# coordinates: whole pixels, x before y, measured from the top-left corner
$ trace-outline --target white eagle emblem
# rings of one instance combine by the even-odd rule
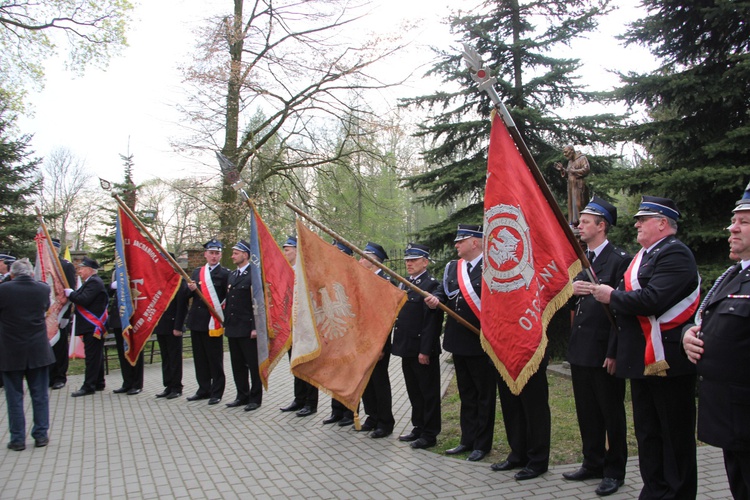
[[[488,250],[488,255],[500,265],[501,265],[510,260],[517,263],[519,262],[516,252],[518,244],[521,240],[515,237],[507,228],[504,228],[499,231],[497,235],[492,241]]]
[[[343,285],[337,282],[333,282],[334,295],[334,299],[331,298],[326,288],[321,288],[318,292],[321,298],[321,305],[318,304],[313,293],[310,294],[311,303],[315,317],[315,321],[319,330],[326,339],[331,340],[338,338],[343,337],[346,331],[348,323],[347,318],[356,317],[353,312],[347,295]]]

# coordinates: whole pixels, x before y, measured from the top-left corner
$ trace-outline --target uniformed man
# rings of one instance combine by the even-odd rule
[[[317,412],[319,393],[318,388],[297,377],[294,377],[294,400],[286,406],[279,409],[283,412],[288,412],[298,410],[295,414],[299,417],[307,417]],[[297,238],[293,236],[289,236],[282,247],[283,252],[286,259],[291,266],[295,266],[297,254]],[[291,348],[288,352],[289,359],[291,359]]]
[[[699,280],[696,262],[690,249],[675,237],[680,212],[673,201],[666,198],[644,196],[635,216],[638,242],[642,247],[631,263],[618,289],[606,284],[586,284],[582,291],[591,292],[598,301],[611,305],[618,326],[616,365],[616,376],[630,379],[635,432],[638,443],[640,472],[643,480],[642,498],[695,498],[697,491],[697,473],[695,427],[695,367],[682,352],[680,340],[683,328],[696,308],[699,297]]]
[[[493,440],[496,400],[496,369],[482,347],[478,335],[449,316],[446,321],[443,348],[452,353],[461,403],[460,414],[461,440],[458,446],[446,451],[449,455],[471,452],[466,460],[479,462],[491,449]],[[425,299],[425,304],[434,309],[440,301],[479,330],[480,326],[479,312],[481,308],[482,252],[483,231],[481,225],[459,224],[455,240],[455,246],[459,259],[451,261],[445,268],[442,285],[436,289],[433,295]]]
[[[583,451],[583,463],[577,471],[562,473],[565,479],[578,481],[594,478],[603,479],[595,491],[598,496],[610,495],[618,490],[624,480],[627,456],[627,437],[624,401],[625,391],[625,379],[614,377],[616,365],[616,334],[605,308],[582,288],[582,281],[588,281],[586,273],[582,272],[573,281],[575,308],[568,348],[568,360],[571,366],[572,381]],[[631,260],[631,256],[608,241],[607,234],[617,220],[617,208],[596,195],[581,212],[578,228],[581,240],[587,245],[587,254],[593,273],[600,282],[615,287],[619,284]]]
[[[363,393],[362,400],[367,418],[359,431],[370,432],[369,436],[374,439],[388,437],[393,431],[395,421],[392,411],[392,399],[391,386],[388,369],[391,352],[391,340],[389,336],[386,340],[378,360]],[[372,242],[368,242],[363,252],[381,264],[388,259],[388,255],[381,245]],[[390,276],[364,257],[359,260],[360,265],[373,272],[378,276],[390,282]]]
[[[182,394],[183,386],[182,382],[183,370],[183,339],[185,319],[187,312],[187,303],[185,298],[190,293],[184,278],[175,296],[152,331],[156,336],[160,351],[162,362],[162,375],[164,390],[156,395],[157,398],[165,398],[169,400],[179,398]]]
[[[698,391],[698,439],[709,444],[723,449],[725,467],[731,492],[735,499],[750,499],[750,183],[742,198],[736,204],[729,229],[730,258],[740,262],[731,267],[716,282],[705,298],[697,316],[698,324],[689,328],[683,338],[683,347],[690,361],[696,364],[699,378]]]
[[[75,335],[83,337],[85,356],[85,376],[82,388],[72,393],[72,397],[78,397],[92,394],[96,391],[104,390],[105,386],[103,355],[103,344],[106,333],[108,295],[103,281],[97,274],[99,265],[97,261],[85,256],[77,267],[77,273],[82,281],[81,287],[76,290],[64,289],[69,301],[75,304]]]
[[[55,358],[55,363],[50,366],[49,380],[50,386],[53,390],[58,390],[64,387],[67,381],[67,372],[69,364],[69,340],[72,324],[70,320],[72,308],[68,307],[59,322],[59,339],[52,347]],[[76,273],[75,266],[69,261],[60,256],[59,253],[61,246],[60,240],[56,238],[52,238],[53,245],[58,253],[58,257],[62,267],[63,272],[70,287],[74,287],[76,282]]]
[[[9,254],[0,254],[0,283],[11,280],[10,268],[12,263],[16,261],[15,257]]]
[[[412,409],[411,415],[412,429],[409,433],[399,436],[399,441],[411,442],[411,448],[422,449],[434,446],[441,429],[440,372],[439,356],[441,352],[440,345],[440,335],[442,324],[442,311],[425,306],[423,296],[408,288],[407,293],[407,301],[401,310],[394,325],[392,350],[393,354],[402,358],[402,368],[405,384]],[[409,280],[413,285],[428,293],[433,293],[441,285],[427,270],[430,260],[429,247],[410,242],[403,253]]]
[[[218,321],[214,318],[206,305],[194,292],[199,288],[204,297],[211,303],[215,312],[221,314],[221,303],[225,300],[229,270],[220,265],[223,243],[216,239],[211,239],[203,245],[206,265],[195,269],[188,284],[192,301],[188,314],[187,325],[191,332],[191,341],[198,388],[195,394],[187,398],[188,402],[207,399],[209,405],[218,404],[223,396],[225,385],[225,377],[223,363],[223,331]]]
[[[228,340],[233,376],[237,391],[236,399],[225,406],[230,408],[244,406],[245,411],[253,411],[261,407],[262,399],[262,384],[259,371],[257,343],[257,333],[255,327],[249,258],[251,253],[250,244],[241,239],[232,249],[232,261],[238,268],[231,272],[228,279],[225,313],[225,334]],[[252,379],[252,386],[248,380]]]

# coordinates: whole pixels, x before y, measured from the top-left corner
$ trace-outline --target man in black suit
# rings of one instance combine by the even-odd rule
[[[11,268],[12,263],[16,261],[15,257],[9,254],[0,254],[0,283],[12,280],[11,279],[10,266]]]
[[[698,437],[702,441],[722,448],[730,489],[735,499],[750,499],[750,215],[750,183],[742,199],[738,201],[729,228],[730,258],[740,261],[717,280],[707,295],[696,318],[700,322],[686,331],[683,337],[683,347],[690,361],[696,364],[699,378]]]
[[[143,349],[139,355],[135,366],[131,365],[125,355],[125,343],[123,335],[122,320],[120,316],[119,301],[117,293],[117,283],[114,270],[109,288],[109,293],[112,297],[108,315],[108,328],[114,335],[122,379],[122,386],[113,390],[113,394],[119,394],[136,395],[142,392],[144,380],[144,368],[145,366]]]
[[[155,327],[153,331],[158,341],[162,362],[162,376],[165,389],[156,395],[157,398],[176,399],[182,395],[183,386],[182,382],[183,368],[183,338],[185,318],[187,311],[187,303],[186,298],[189,293],[186,282],[182,280],[177,292]]]
[[[58,390],[64,387],[67,381],[67,372],[69,364],[69,338],[72,326],[71,320],[71,307],[68,307],[62,317],[59,324],[59,338],[52,348],[55,356],[55,363],[50,366],[50,370],[49,381],[53,390]],[[76,272],[75,267],[70,261],[58,256],[64,274],[68,282],[69,288],[75,286],[76,278]],[[59,253],[61,246],[60,240],[56,238],[52,238],[52,244]]]
[[[405,384],[412,407],[411,420],[413,427],[409,433],[399,436],[399,441],[411,442],[411,448],[422,449],[434,446],[441,429],[440,382],[440,336],[443,315],[441,310],[431,309],[424,304],[424,297],[415,291],[408,289],[406,302],[400,312],[394,325],[392,350],[393,354],[401,357]],[[405,250],[404,255],[407,272],[411,283],[427,293],[433,293],[441,285],[427,270],[429,263],[429,247],[409,242]]]
[[[105,385],[103,355],[103,343],[106,332],[108,296],[104,283],[97,273],[99,266],[97,261],[85,256],[77,268],[77,273],[82,281],[81,287],[76,290],[65,289],[69,301],[75,304],[75,335],[83,337],[85,356],[85,378],[81,388],[71,394],[73,398],[92,394],[97,390],[104,390]]]
[[[610,305],[615,316],[618,330],[617,341],[616,376],[630,379],[635,432],[639,447],[639,462],[643,485],[640,498],[695,498],[697,491],[697,474],[695,428],[695,368],[681,350],[681,336],[683,328],[696,308],[699,297],[699,279],[695,260],[690,249],[675,237],[680,213],[672,199],[644,196],[635,217],[638,243],[643,247],[634,258],[617,290],[606,284],[585,284],[583,292],[591,292],[598,301]]]
[[[221,303],[225,300],[229,271],[220,265],[223,245],[219,240],[211,239],[203,245],[206,265],[195,269],[191,276],[191,282],[187,284],[190,291],[188,298],[193,297],[186,324],[191,333],[191,340],[198,388],[195,394],[186,398],[189,401],[208,399],[208,405],[218,404],[223,396],[225,385],[225,377],[223,363],[223,327],[212,316],[208,306],[193,293],[199,289],[205,298],[210,301],[215,312],[220,315],[219,320],[223,322]]]
[[[363,393],[362,399],[365,411],[368,416],[360,430],[366,432],[371,431],[369,437],[376,439],[386,437],[392,433],[395,421],[392,411],[392,399],[391,386],[388,369],[391,353],[391,340],[389,336],[386,340],[379,358],[373,370],[369,381]],[[388,259],[387,254],[381,245],[369,241],[364,249],[364,253],[380,263]],[[361,257],[359,264],[390,282],[390,276],[367,259]]]
[[[449,316],[446,321],[443,348],[452,353],[461,403],[460,414],[461,440],[459,445],[445,452],[450,455],[471,452],[466,460],[479,462],[491,449],[493,440],[496,400],[496,370],[489,357],[482,348],[479,336]],[[438,302],[442,302],[476,328],[480,328],[479,312],[481,308],[482,250],[483,231],[481,225],[459,224],[455,244],[459,260],[452,261],[446,266],[442,286],[437,288],[434,294],[424,300],[428,307],[435,308]]]
[[[244,406],[245,411],[253,411],[261,407],[262,399],[262,384],[259,371],[257,341],[253,309],[253,300],[249,262],[251,251],[249,243],[241,239],[233,248],[232,259],[237,269],[231,272],[228,278],[225,313],[225,334],[228,339],[233,376],[237,391],[236,399],[225,406],[230,408]],[[251,386],[249,377],[253,381]]]
[[[23,397],[24,391],[23,382],[25,377],[32,400],[34,424],[31,433],[37,447],[42,447],[48,444],[49,415],[48,366],[54,362],[54,355],[48,341],[45,317],[50,304],[50,289],[48,285],[34,280],[34,269],[26,258],[12,263],[10,271],[13,279],[0,285],[0,374],[4,380],[10,436],[9,449],[20,452],[25,449],[26,428]]]
[[[624,401],[625,391],[625,379],[614,377],[616,365],[616,333],[605,308],[588,293],[583,291],[582,282],[588,281],[587,273],[582,272],[575,278],[573,285],[575,304],[571,333],[568,345],[568,360],[571,366],[572,381],[584,457],[582,465],[577,471],[562,473],[565,479],[578,481],[593,478],[603,478],[596,490],[597,495],[606,496],[616,492],[623,483],[627,457],[627,437]],[[587,245],[587,255],[593,272],[599,282],[615,287],[619,284],[631,260],[631,256],[608,241],[607,234],[617,220],[617,208],[596,195],[581,212],[578,228],[581,240]]]

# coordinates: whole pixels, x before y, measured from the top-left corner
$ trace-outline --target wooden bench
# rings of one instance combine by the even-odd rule
[[[104,351],[104,360],[105,374],[109,374],[109,361],[111,359],[119,362],[115,337],[113,333],[108,332],[104,339],[104,343],[103,347]],[[157,341],[157,335],[152,334],[146,342],[146,344],[143,349],[144,361],[145,359],[150,364],[153,364],[154,354],[160,354]],[[186,346],[185,340],[190,338],[190,330],[183,333],[183,353]]]

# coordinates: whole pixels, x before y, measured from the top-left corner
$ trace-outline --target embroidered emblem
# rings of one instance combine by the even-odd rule
[[[351,318],[355,317],[344,288],[339,282],[333,282],[334,298],[331,298],[327,289],[322,287],[319,291],[320,297],[320,306],[317,302],[313,293],[311,293],[311,303],[318,328],[326,339],[331,340],[338,338],[343,337],[347,329],[348,322],[346,318]]]
[[[492,292],[508,292],[519,289],[524,286],[528,289],[535,273],[532,263],[532,250],[529,235],[529,227],[520,208],[509,205],[500,204],[490,208],[485,214],[484,224],[485,228],[484,249],[484,260],[490,265],[485,265],[483,271],[483,278]]]

